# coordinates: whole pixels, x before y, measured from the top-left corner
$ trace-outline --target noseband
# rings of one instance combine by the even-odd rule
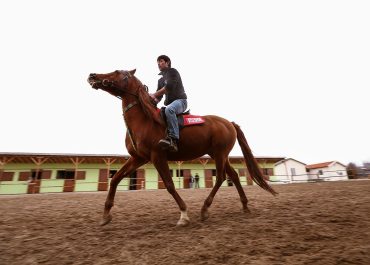
[[[124,87],[118,85],[117,82],[118,81],[112,81],[108,79],[106,79],[94,81],[95,84],[100,84],[104,87],[109,88],[114,88],[119,90],[123,92],[131,95],[137,98],[138,98],[138,95],[129,91],[127,91],[128,81],[128,79],[132,77],[133,76],[129,73],[131,72],[127,72],[127,75],[124,76],[122,80],[126,83],[122,86]],[[96,74],[91,74],[91,77],[94,78],[96,77]],[[116,97],[120,99],[122,99],[122,97],[121,96],[113,95]]]
[[[116,81],[115,83],[115,81],[111,81],[107,79],[103,79],[101,82],[101,84],[105,87],[111,87],[115,86]]]
[[[103,79],[101,82],[101,84],[105,87],[109,87],[118,88],[117,86],[117,82],[115,81],[111,81],[107,79]],[[127,87],[128,79],[132,76],[129,71],[128,73],[127,71],[127,75],[124,76],[123,81],[126,81],[126,85]],[[127,93],[131,93],[127,91],[124,90],[126,89],[122,89]]]

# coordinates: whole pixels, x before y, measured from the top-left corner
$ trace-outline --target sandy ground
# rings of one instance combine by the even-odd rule
[[[152,264],[340,264],[370,264],[370,180],[280,185],[274,186],[280,194],[274,197],[258,187],[245,187],[250,203],[251,215],[242,213],[238,195],[234,187],[221,188],[216,196],[210,211],[210,219],[201,223],[199,214],[202,204],[211,189],[187,190],[178,191],[189,207],[190,225],[182,229],[175,226],[180,214],[175,202],[165,190],[118,192],[113,210],[113,222],[102,228],[98,224],[100,220],[106,193],[89,193],[43,194],[0,197],[0,264]]]

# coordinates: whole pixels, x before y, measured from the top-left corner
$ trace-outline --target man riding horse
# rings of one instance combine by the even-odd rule
[[[158,103],[162,98],[165,94],[165,98],[164,105],[166,106],[165,111],[165,119],[167,123],[167,136],[165,139],[161,139],[158,143],[161,148],[174,152],[178,151],[179,132],[179,128],[178,124],[177,115],[182,113],[186,110],[187,106],[187,96],[184,90],[180,74],[176,69],[171,67],[171,61],[169,57],[165,55],[160,55],[157,59],[158,68],[161,72],[158,74],[163,76],[158,80],[158,86],[157,90],[154,94],[150,94],[150,96],[155,103]]]
[[[135,76],[135,71],[118,70],[105,74],[90,73],[87,81],[95,89],[101,89],[116,97],[121,98],[123,116],[127,130],[125,136],[126,148],[130,156],[120,170],[115,173],[110,182],[109,191],[104,206],[102,225],[108,224],[112,219],[111,211],[118,186],[121,180],[132,175],[140,167],[150,162],[154,165],[166,188],[178,205],[181,214],[177,225],[182,226],[188,225],[189,221],[187,205],[176,190],[168,163],[168,161],[189,161],[207,155],[215,161],[216,167],[216,179],[213,187],[203,204],[200,214],[203,221],[209,218],[209,209],[218,190],[226,179],[226,175],[232,180],[240,198],[244,212],[249,214],[248,201],[237,172],[231,165],[229,159],[229,154],[237,140],[243,154],[245,163],[251,178],[256,184],[273,195],[277,194],[264,178],[261,170],[250,148],[243,132],[237,124],[215,115],[206,115],[201,117],[204,121],[201,126],[195,125],[184,127],[181,131],[181,139],[178,152],[169,152],[157,144],[169,141],[163,146],[170,147],[174,139],[178,139],[177,123],[172,120],[174,116],[167,115],[170,124],[169,139],[166,138],[165,129],[166,129],[158,111],[151,101],[166,94],[167,113],[173,115],[186,109],[186,95],[183,89],[180,76],[171,66],[169,58],[159,56],[158,65],[163,73],[163,86],[154,95],[150,96],[145,85]]]

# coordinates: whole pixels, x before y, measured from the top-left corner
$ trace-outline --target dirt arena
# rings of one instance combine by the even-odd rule
[[[43,194],[0,197],[0,264],[139,264],[282,264],[370,264],[370,180],[355,181],[280,185],[273,186],[280,194],[274,197],[258,187],[245,187],[250,203],[251,215],[242,213],[238,195],[234,187],[221,188],[216,196],[210,211],[210,218],[204,222],[199,221],[199,214],[202,203],[210,191],[209,189],[190,190],[179,190],[180,194],[187,203],[192,224],[182,229],[175,226],[180,214],[174,201],[165,190],[118,192],[113,210],[113,222],[104,227],[97,225],[100,220],[106,193],[89,193]]]

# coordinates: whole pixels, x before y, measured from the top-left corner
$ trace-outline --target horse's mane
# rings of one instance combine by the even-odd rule
[[[153,120],[159,124],[164,125],[164,123],[159,114],[157,111],[157,109],[152,103],[150,97],[148,93],[144,88],[144,84],[143,86],[142,83],[138,90],[138,95],[139,101],[142,107],[144,113],[149,119]]]

